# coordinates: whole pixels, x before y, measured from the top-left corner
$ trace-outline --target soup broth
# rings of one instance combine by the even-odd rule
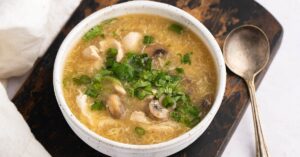
[[[216,68],[213,59],[205,45],[193,32],[171,20],[157,16],[150,15],[132,14],[104,21],[87,32],[71,51],[65,63],[63,75],[63,88],[65,100],[73,114],[89,129],[102,136],[115,141],[131,144],[153,144],[163,142],[174,138],[186,132],[199,123],[209,110],[214,100],[217,83]]]

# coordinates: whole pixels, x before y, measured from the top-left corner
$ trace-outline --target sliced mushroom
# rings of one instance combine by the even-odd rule
[[[122,40],[122,44],[123,42],[124,48],[128,51],[137,51],[137,50],[141,43],[142,37],[142,35],[138,32],[132,32],[128,33]]]
[[[145,48],[145,50],[144,50],[149,56],[157,58],[160,57],[162,57],[168,54],[168,52],[165,47],[160,44],[153,44]]]
[[[133,121],[142,123],[149,124],[151,123],[146,116],[144,112],[140,111],[136,111],[132,112],[132,113],[130,117],[130,120]]]
[[[124,51],[120,42],[114,39],[106,39],[99,42],[100,47],[100,51],[102,52],[106,52],[109,48],[116,48],[118,51],[118,53],[116,57],[117,62],[120,62],[124,56]]]
[[[125,111],[125,109],[121,101],[119,96],[115,94],[113,94],[109,96],[107,100],[106,105],[109,111],[112,116],[112,117],[117,119],[121,118]]]
[[[88,47],[83,50],[82,53],[83,57],[85,57],[87,59],[96,60],[101,59],[101,58],[98,53],[99,53],[99,50],[96,46],[92,45]]]
[[[168,119],[169,115],[169,111],[165,108],[162,106],[161,105],[158,100],[152,100],[149,104],[149,110],[152,115],[156,118],[161,120],[165,120]]]

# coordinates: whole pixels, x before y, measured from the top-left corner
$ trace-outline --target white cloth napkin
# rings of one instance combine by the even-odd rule
[[[30,129],[21,115],[17,110],[14,104],[9,100],[5,89],[6,79],[15,76],[21,76],[30,70],[38,57],[42,56],[62,27],[79,4],[81,0],[1,0],[0,3],[0,157],[46,157],[50,155],[35,138],[31,132]]]

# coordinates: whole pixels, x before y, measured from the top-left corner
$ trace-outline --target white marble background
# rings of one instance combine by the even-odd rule
[[[258,0],[258,2],[270,11],[282,25],[284,30],[284,34],[281,46],[257,92],[257,97],[259,104],[261,119],[265,137],[272,157],[300,157],[300,90],[300,20],[300,0],[291,0],[287,1],[279,0]],[[255,156],[254,132],[251,111],[249,107],[223,154],[223,157],[251,157]],[[19,78],[13,78],[8,81],[8,94],[11,99],[26,77],[27,76]]]

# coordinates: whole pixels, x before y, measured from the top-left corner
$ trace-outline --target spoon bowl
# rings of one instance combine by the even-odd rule
[[[228,35],[225,41],[223,50],[224,54],[225,61],[227,65],[233,72],[242,77],[246,79],[257,74],[267,65],[269,58],[270,51],[269,48],[269,43],[268,39],[263,31],[259,28],[255,26],[249,25],[245,25],[247,26],[242,26],[235,29]]]

